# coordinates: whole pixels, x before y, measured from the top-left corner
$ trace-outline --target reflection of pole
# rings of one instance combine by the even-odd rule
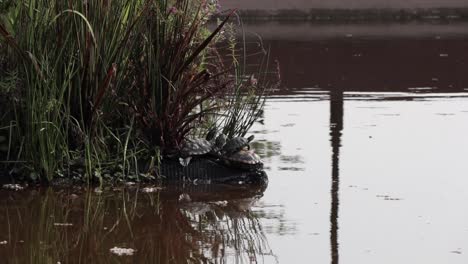
[[[339,255],[338,232],[339,227],[338,224],[339,194],[339,152],[341,144],[341,138],[343,126],[343,90],[333,89],[330,93],[330,131],[332,150],[332,176],[331,193],[330,232],[331,256],[331,263],[335,264],[339,263]]]

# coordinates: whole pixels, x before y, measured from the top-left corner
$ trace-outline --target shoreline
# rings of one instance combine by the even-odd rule
[[[364,8],[360,9],[324,8],[298,9],[245,9],[239,8],[238,13],[242,20],[251,22],[272,21],[306,21],[318,23],[355,22],[402,22],[425,21],[468,21],[468,7],[452,8],[441,7],[439,8]],[[222,18],[225,12],[223,12],[219,15],[213,19]]]

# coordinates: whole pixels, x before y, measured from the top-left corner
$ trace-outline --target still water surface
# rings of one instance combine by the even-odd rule
[[[466,190],[468,165],[466,158],[468,154],[468,94],[444,95],[388,94],[384,93],[344,93],[343,112],[339,101],[330,103],[330,94],[301,101],[286,98],[269,100],[265,113],[265,125],[257,127],[269,146],[262,150],[268,165],[271,182],[262,199],[260,208],[278,206],[277,210],[284,213],[281,224],[273,221],[264,221],[270,246],[279,259],[291,263],[317,262],[322,263],[461,263],[467,262],[468,228],[468,215],[465,204],[468,197]]]
[[[313,83],[307,78],[321,70],[317,65],[332,65],[335,61],[346,62],[347,54],[324,56],[318,61],[310,62],[315,70],[308,72],[307,68],[285,70],[283,86],[290,89],[268,97],[263,119],[251,129],[256,138],[253,148],[263,157],[269,178],[269,186],[169,186],[161,190],[150,190],[135,186],[118,187],[98,192],[93,189],[38,189],[15,192],[0,191],[0,263],[370,263],[467,263],[468,259],[468,177],[468,95],[465,75],[454,75],[442,67],[432,66],[414,75],[397,71],[398,81],[389,84],[385,78],[376,78],[370,82],[360,82],[359,78],[352,79],[353,87],[344,87],[343,73],[350,77],[362,74],[369,69],[379,72],[378,58],[373,58],[359,64],[352,64],[355,52],[350,48],[348,66],[339,65],[336,75],[329,67],[324,78],[316,77]],[[467,39],[457,35],[450,44],[439,44],[450,57],[440,56],[440,50],[434,50],[434,60],[444,60],[445,67],[461,70],[465,59],[453,55]],[[383,39],[360,41],[360,53],[366,54],[364,46],[390,51]],[[265,40],[273,44],[272,55],[281,58],[291,43],[273,39]],[[319,44],[323,49],[348,44],[349,35],[340,40],[324,38]],[[115,247],[122,248],[130,256],[119,256],[109,250]],[[388,58],[401,55],[403,66],[405,50],[395,51],[394,56],[387,54]],[[302,41],[294,47],[308,49],[308,42]],[[420,39],[404,39],[403,43],[418,44]],[[381,76],[389,76],[387,67],[381,66]],[[191,201],[187,200],[183,193],[189,194]],[[421,47],[420,53],[429,52]]]

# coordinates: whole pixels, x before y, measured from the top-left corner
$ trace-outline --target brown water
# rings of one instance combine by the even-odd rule
[[[439,25],[431,32],[429,25],[424,34],[383,36],[357,34],[359,26],[345,34],[317,36],[312,39],[265,37],[264,42],[271,45],[272,58],[281,62],[284,89],[268,98],[263,118],[251,131],[257,136],[253,148],[264,158],[269,180],[268,186],[170,186],[147,194],[142,187],[132,186],[99,191],[85,189],[0,191],[0,263],[370,263],[468,263],[468,211],[466,207],[468,179],[468,72],[467,61],[468,35],[460,27],[455,31],[441,31]],[[109,250],[115,247],[137,250],[130,256],[118,256]]]

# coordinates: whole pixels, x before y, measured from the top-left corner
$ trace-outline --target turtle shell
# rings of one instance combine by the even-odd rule
[[[241,150],[246,147],[248,147],[250,142],[253,140],[254,136],[253,135],[248,138],[241,137],[237,137],[233,138],[226,142],[223,149],[225,153],[229,155],[230,154],[235,153]]]
[[[212,148],[212,143],[209,141],[205,139],[201,138],[196,138],[198,139],[187,139],[184,143],[182,147],[180,152],[182,157],[187,157],[191,156],[204,155],[210,152]]]
[[[225,157],[224,159],[227,165],[230,166],[239,168],[243,169],[254,170],[263,168],[263,163],[259,156],[257,154],[250,150],[242,150],[230,155]]]

